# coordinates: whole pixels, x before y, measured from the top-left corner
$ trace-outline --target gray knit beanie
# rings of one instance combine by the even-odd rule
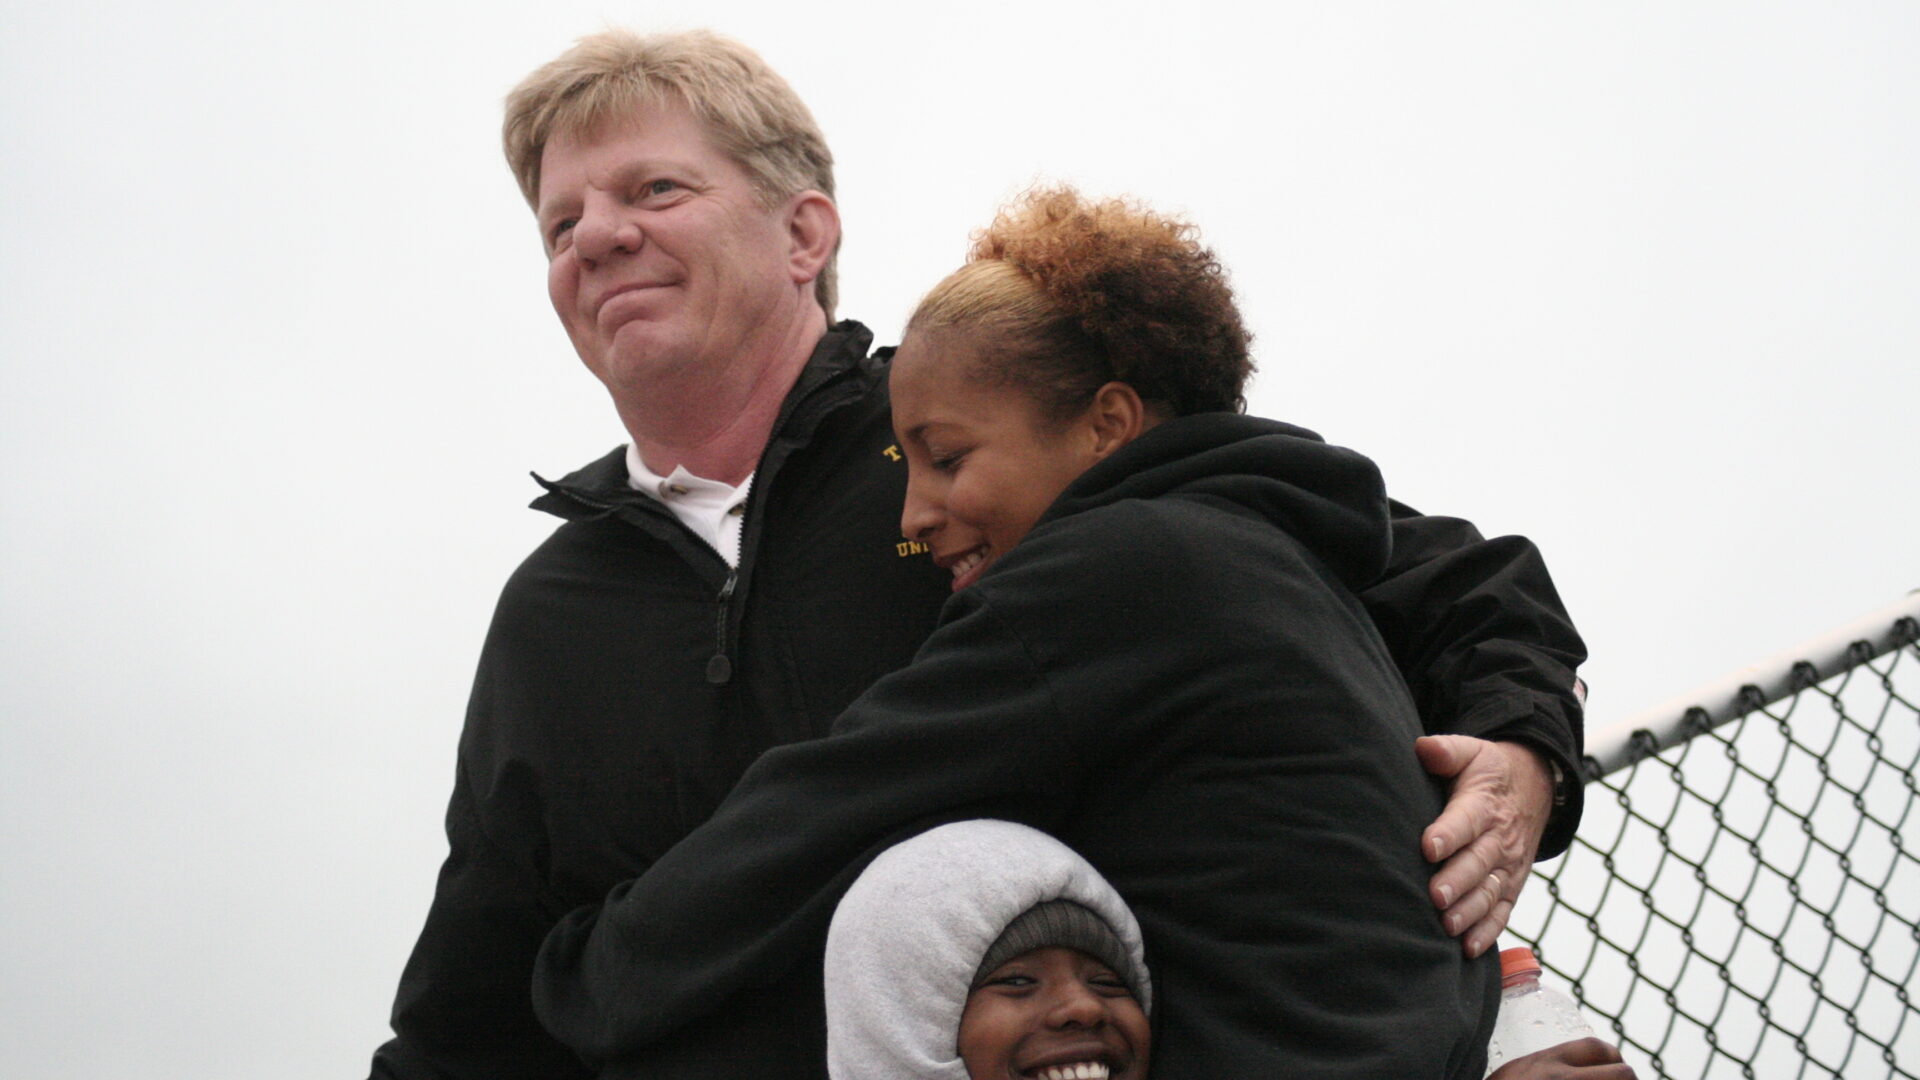
[[[1050,900],[1033,906],[1010,922],[986,951],[971,981],[972,988],[978,988],[992,972],[1011,960],[1037,949],[1056,946],[1072,949],[1094,958],[1114,972],[1137,998],[1140,993],[1140,980],[1131,956],[1115,931],[1095,912],[1071,900]]]

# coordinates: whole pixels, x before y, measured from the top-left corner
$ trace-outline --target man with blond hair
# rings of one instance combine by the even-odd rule
[[[767,748],[826,734],[835,716],[877,678],[907,663],[930,630],[953,578],[898,528],[906,469],[893,442],[884,388],[888,356],[858,322],[834,322],[834,261],[840,238],[830,153],[811,115],[782,79],[748,48],[704,32],[649,37],[614,30],[590,36],[528,77],[506,100],[505,153],[539,224],[554,307],[579,357],[606,387],[632,442],[546,488],[533,505],[564,520],[504,588],[475,678],[447,820],[450,851],[393,1009],[394,1038],[374,1055],[374,1077],[752,1076],[819,1080],[825,1065],[819,953],[793,957],[788,970],[689,1010],[702,1018],[645,1040],[621,1005],[619,965],[567,973],[570,985],[541,987],[555,1039],[534,1008],[535,957],[562,916],[617,905],[628,883],[709,816],[748,765]],[[1428,731],[1452,736],[1420,741],[1422,762],[1454,785],[1447,810],[1422,841],[1442,867],[1431,888],[1444,925],[1475,954],[1493,943],[1537,849],[1563,849],[1578,815],[1579,708],[1572,671],[1585,655],[1532,545],[1513,537],[1485,541],[1465,523],[1396,509],[1393,566],[1362,597],[1414,693]],[[573,1000],[597,1002],[590,1014],[562,1014]]]

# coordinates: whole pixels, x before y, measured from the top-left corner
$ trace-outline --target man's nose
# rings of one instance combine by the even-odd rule
[[[603,204],[586,208],[575,226],[574,242],[578,256],[590,263],[596,263],[613,256],[635,253],[644,242],[644,235],[637,221],[624,207]]]

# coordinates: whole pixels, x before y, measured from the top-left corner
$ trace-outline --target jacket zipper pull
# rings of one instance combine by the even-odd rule
[[[737,582],[737,569],[731,568],[717,598],[716,652],[708,661],[706,667],[706,678],[709,683],[718,686],[730,682],[732,665],[727,650],[727,628],[731,598]]]

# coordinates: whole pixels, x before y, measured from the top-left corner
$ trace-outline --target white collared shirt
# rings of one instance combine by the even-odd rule
[[[731,566],[738,567],[744,510],[753,478],[751,473],[738,487],[696,476],[678,464],[670,476],[662,477],[647,468],[636,448],[630,443],[625,453],[631,488],[661,502],[692,532],[708,544]]]

